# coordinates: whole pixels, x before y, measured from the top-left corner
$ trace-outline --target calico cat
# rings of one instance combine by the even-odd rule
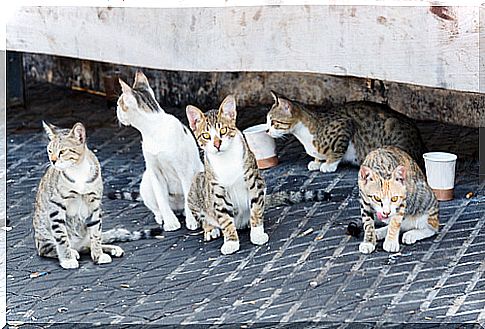
[[[386,106],[380,104],[367,102],[350,102],[335,108],[316,112],[308,110],[301,104],[271,92],[275,102],[267,115],[268,133],[275,138],[281,137],[286,134],[293,134],[303,145],[307,154],[315,159],[308,164],[309,171],[318,170],[325,172],[334,172],[341,161],[356,165],[360,165],[368,153],[375,148],[387,145],[393,145],[401,148],[407,152],[423,167],[423,161],[421,157],[425,150],[419,131],[413,122],[405,116],[393,111]]]
[[[50,140],[47,150],[51,166],[47,170],[41,179],[37,192],[33,219],[34,237],[39,256],[58,258],[62,268],[69,269],[78,267],[79,252],[90,250],[92,260],[98,264],[111,263],[111,256],[120,257],[125,253],[120,247],[101,243],[136,240],[159,234],[156,230],[148,230],[140,232],[130,232],[124,229],[115,229],[101,233],[101,199],[103,192],[103,186],[99,162],[93,152],[87,147],[85,128],[81,123],[77,123],[70,129],[62,129],[50,124],[43,122],[43,126]]]
[[[222,254],[230,254],[239,250],[239,241],[237,229],[250,226],[250,239],[253,244],[260,245],[264,244],[270,239],[264,231],[263,218],[265,195],[265,183],[259,172],[254,155],[250,150],[243,135],[236,127],[236,101],[234,96],[230,95],[224,99],[218,110],[211,110],[204,114],[201,110],[194,106],[190,105],[186,107],[186,114],[199,146],[204,152],[204,162],[205,170],[195,176],[189,194],[189,206],[195,218],[202,222],[204,237],[206,241],[219,237],[221,231],[225,241],[221,249]]]
[[[369,153],[360,167],[358,182],[360,195],[361,214],[364,227],[364,241],[358,246],[361,253],[370,253],[375,250],[376,240],[384,239],[383,250],[390,252],[399,252],[399,232],[403,232],[402,241],[406,244],[413,244],[417,241],[427,238],[436,234],[439,228],[438,213],[439,209],[438,202],[433,192],[426,182],[425,177],[418,165],[407,153],[396,147],[388,146],[374,150]],[[374,219],[383,222],[386,226],[376,230],[374,226]]]
[[[133,88],[120,79],[123,94],[118,98],[117,117],[122,125],[135,127],[142,135],[142,148],[146,166],[146,170],[143,175],[140,187],[140,194],[146,206],[154,213],[156,222],[162,226],[165,231],[173,231],[180,228],[180,224],[174,212],[185,211],[187,229],[193,230],[199,227],[188,206],[187,198],[192,180],[195,174],[202,171],[203,167],[195,140],[189,130],[178,119],[164,111],[155,99],[153,91],[146,76],[139,70],[136,74]]]

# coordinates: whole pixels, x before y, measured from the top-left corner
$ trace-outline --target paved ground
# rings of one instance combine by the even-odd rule
[[[38,258],[35,253],[32,236],[31,214],[36,185],[47,164],[46,141],[41,130],[41,119],[68,126],[79,120],[87,124],[89,144],[101,160],[106,190],[131,187],[137,189],[144,166],[138,133],[129,127],[118,128],[114,111],[107,108],[103,98],[59,89],[45,85],[37,85],[28,90],[28,109],[12,108],[8,110],[7,143],[7,215],[13,229],[7,233],[7,318],[11,323],[71,323],[208,324],[255,324],[259,327],[275,327],[275,323],[298,323],[301,328],[309,326],[339,328],[373,327],[375,323],[385,326],[404,322],[418,323],[427,328],[448,322],[453,329],[457,323],[485,323],[485,221],[484,186],[478,184],[478,131],[429,123],[420,125],[429,147],[458,153],[460,157],[456,182],[456,200],[440,203],[441,229],[437,236],[412,246],[403,246],[400,254],[391,257],[381,246],[371,256],[358,253],[359,240],[345,234],[347,224],[359,216],[356,182],[357,168],[344,167],[334,174],[309,173],[306,168],[307,159],[298,143],[291,139],[279,145],[281,165],[264,172],[270,192],[274,189],[323,188],[331,192],[331,201],[321,203],[306,203],[266,211],[265,218],[270,240],[267,245],[259,247],[250,244],[248,232],[241,234],[241,250],[234,255],[222,256],[219,251],[221,240],[204,244],[201,234],[183,230],[164,234],[163,238],[122,244],[126,255],[109,265],[97,266],[84,256],[79,270],[62,270],[56,261]],[[104,227],[123,226],[133,229],[155,225],[153,217],[143,204],[105,199]],[[263,121],[262,111],[256,109],[242,109],[241,128],[256,119]],[[48,271],[47,276],[32,279],[28,276],[35,271]],[[468,191],[476,193],[472,199],[464,198]]]

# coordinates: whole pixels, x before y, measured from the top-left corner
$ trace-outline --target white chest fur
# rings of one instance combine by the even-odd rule
[[[250,205],[249,200],[249,190],[243,176],[244,170],[243,164],[244,149],[240,135],[237,135],[233,141],[231,147],[221,154],[209,154],[208,159],[212,167],[218,183],[225,187],[230,199],[234,206],[237,214],[238,214],[235,219],[235,224],[238,229],[248,225],[249,219],[249,209]]]
[[[293,132],[294,136],[302,143],[305,149],[306,153],[313,157],[322,160],[326,159],[325,158],[325,156],[319,153],[313,144],[313,136],[305,125],[300,122],[294,126]]]

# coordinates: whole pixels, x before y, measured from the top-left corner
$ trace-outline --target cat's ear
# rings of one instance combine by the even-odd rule
[[[404,184],[404,183],[406,179],[406,169],[404,166],[400,165],[394,169],[393,174],[393,178],[398,182],[402,184]]]
[[[135,75],[135,79],[134,83],[133,88],[142,89],[151,87],[149,85],[149,84],[148,80],[144,73],[140,70],[137,70]]]
[[[293,105],[289,100],[282,98],[278,98],[278,101],[280,108],[284,113],[288,115],[292,115],[292,111]]]
[[[84,144],[86,140],[86,133],[84,125],[82,123],[78,122],[73,127],[70,132],[70,136],[74,137],[77,140],[82,144]]]
[[[195,106],[189,105],[186,108],[186,113],[189,123],[190,128],[194,131],[195,131],[197,124],[203,120],[204,116],[203,112]]]
[[[278,96],[276,92],[272,90],[270,90],[270,92],[274,100],[274,102],[277,106],[278,103],[278,99],[279,100]]]
[[[218,116],[223,117],[232,121],[235,121],[237,113],[236,108],[236,100],[234,96],[232,95],[228,95],[223,101],[220,106]]]
[[[119,83],[121,87],[123,93],[126,94],[131,94],[132,92],[132,88],[125,82],[120,78],[119,79]]]
[[[52,140],[56,135],[57,137],[57,127],[49,123],[47,123],[44,121],[42,121],[42,124],[45,131],[49,139]]]
[[[373,180],[373,170],[366,166],[361,165],[359,172],[359,180],[364,181],[362,182],[366,183]]]

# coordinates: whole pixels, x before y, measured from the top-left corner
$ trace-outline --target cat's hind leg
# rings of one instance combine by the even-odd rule
[[[416,223],[415,228],[407,231],[403,234],[402,238],[402,242],[409,245],[432,236],[436,234],[438,229],[439,225],[437,221],[437,213],[433,215],[422,215],[415,219]],[[436,217],[436,220],[433,218]]]
[[[168,189],[166,183],[163,179],[159,179],[152,171],[147,169],[143,175],[140,187],[140,194],[146,206],[154,213],[156,222],[160,225],[163,225],[163,229],[166,231],[173,231],[180,228],[180,224],[177,218],[171,209],[168,198]]]

